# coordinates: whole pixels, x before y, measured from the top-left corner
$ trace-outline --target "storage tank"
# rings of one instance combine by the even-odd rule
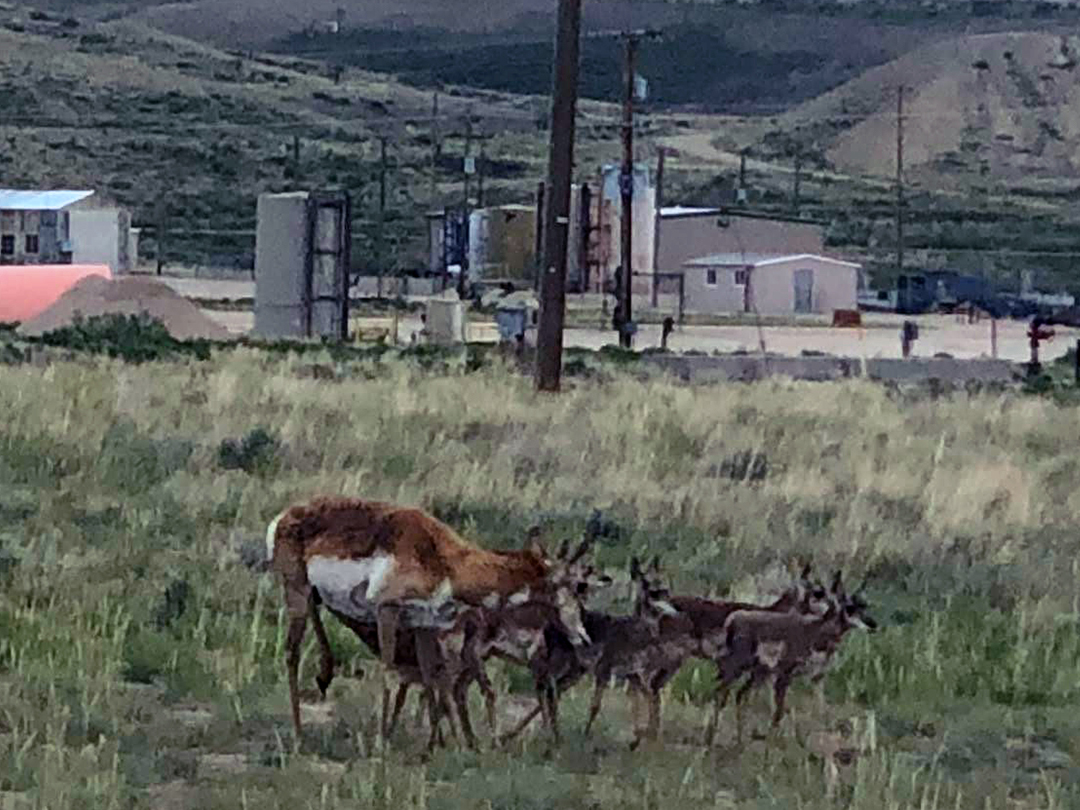
[[[52,305],[68,290],[83,278],[96,275],[109,280],[113,277],[109,267],[102,264],[66,264],[62,265],[0,265],[0,322],[7,323],[29,321]]]
[[[474,210],[470,215],[469,230],[469,276],[472,281],[507,280],[518,282],[530,282],[534,276],[536,225],[536,211],[533,206],[513,204]]]
[[[639,163],[634,165],[634,188],[632,202],[632,269],[634,273],[651,273],[653,263],[656,191],[647,164]],[[622,202],[620,186],[621,165],[609,164],[602,169],[602,184],[599,203],[599,221],[601,241],[601,264],[603,273],[609,278],[622,264],[621,218]],[[639,288],[648,288],[648,280],[637,278],[634,285]]]

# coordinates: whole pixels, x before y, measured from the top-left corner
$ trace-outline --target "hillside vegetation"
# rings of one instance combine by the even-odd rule
[[[1080,789],[1080,649],[1078,627],[1075,407],[1009,393],[927,398],[860,383],[768,383],[693,388],[620,376],[606,384],[573,379],[560,398],[537,397],[528,380],[494,367],[427,372],[402,363],[339,365],[327,354],[286,357],[241,349],[203,361],[126,364],[82,357],[48,366],[0,365],[0,696],[0,796],[7,806],[70,808],[401,807],[435,808],[728,807],[1059,808],[1073,805]],[[794,720],[777,741],[731,748],[733,714],[725,714],[715,751],[698,747],[711,668],[690,662],[666,691],[663,738],[657,747],[629,753],[629,700],[610,691],[593,741],[582,740],[588,684],[572,690],[563,704],[564,745],[549,758],[539,735],[501,752],[438,751],[428,764],[415,763],[424,736],[410,709],[388,751],[375,741],[378,665],[334,620],[327,625],[343,666],[325,704],[307,704],[305,751],[293,753],[282,656],[284,625],[280,584],[261,571],[266,521],[295,498],[337,492],[422,505],[485,546],[519,547],[528,525],[541,520],[548,543],[579,534],[594,507],[606,518],[596,557],[617,583],[596,605],[623,612],[629,555],[659,553],[675,590],[766,599],[796,555],[810,556],[824,574],[842,565],[853,583],[870,573],[867,595],[881,631],[847,639],[827,684],[824,714],[802,683],[789,696]],[[504,728],[529,704],[526,674],[494,664]],[[750,699],[750,729],[764,729],[770,705],[763,693]],[[301,686],[311,690],[316,665],[309,635]]]

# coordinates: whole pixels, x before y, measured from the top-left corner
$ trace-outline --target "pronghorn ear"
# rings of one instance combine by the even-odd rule
[[[804,567],[802,571],[801,576],[802,580],[807,581],[809,580],[812,569],[812,562],[807,562]]]
[[[837,570],[834,576],[831,588],[832,592],[838,594],[842,592],[842,571]]]
[[[654,555],[652,562],[651,569],[653,573],[658,575],[660,572],[660,566],[659,555]]]
[[[526,547],[529,552],[543,559],[548,559],[548,554],[546,549],[537,536],[535,536],[530,533]]]
[[[631,557],[630,566],[630,573],[631,579],[635,580],[640,577],[641,571],[639,561],[636,555]]]

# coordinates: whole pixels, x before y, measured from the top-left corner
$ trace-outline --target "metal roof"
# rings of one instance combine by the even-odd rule
[[[689,260],[683,264],[687,267],[714,267],[718,266],[759,267],[790,261],[812,259],[833,264],[859,268],[858,264],[813,254],[772,254],[750,253],[721,253]]]
[[[770,259],[786,258],[785,254],[737,253],[718,253],[689,260],[683,264],[690,267],[723,266],[753,266]]]
[[[53,190],[47,191],[29,190],[0,189],[0,210],[59,210],[94,195],[94,191],[62,190]]]
[[[660,210],[661,217],[670,217],[691,216],[715,214],[720,214],[723,209],[712,207],[689,207],[677,205],[673,206],[662,207]]]

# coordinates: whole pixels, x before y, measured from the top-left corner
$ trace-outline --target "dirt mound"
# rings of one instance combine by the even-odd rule
[[[77,312],[86,317],[109,314],[139,314],[145,312],[151,317],[161,320],[172,336],[181,340],[201,338],[226,341],[232,337],[230,332],[200,311],[194,303],[181,296],[163,283],[149,278],[125,277],[112,280],[92,276],[80,280],[49,307],[34,318],[22,324],[18,332],[28,336],[37,336],[49,331],[71,325]]]

